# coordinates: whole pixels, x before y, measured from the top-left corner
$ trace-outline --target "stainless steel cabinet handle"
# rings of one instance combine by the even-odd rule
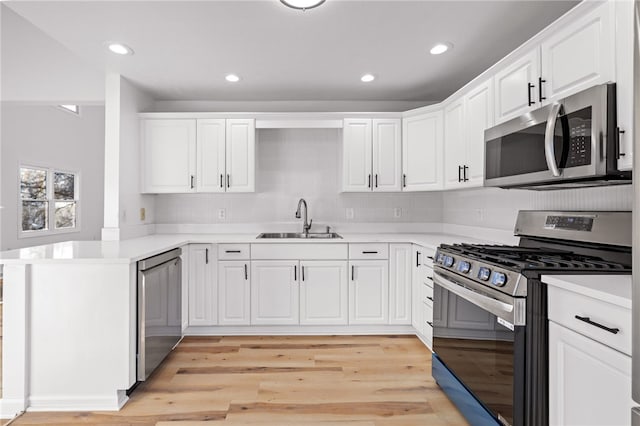
[[[590,317],[583,317],[575,314],[575,318],[586,323],[602,329],[613,334],[617,334],[621,330],[618,328],[611,328],[598,323],[591,320]]]

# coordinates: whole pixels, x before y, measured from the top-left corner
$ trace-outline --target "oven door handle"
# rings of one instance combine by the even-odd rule
[[[561,174],[555,159],[555,148],[554,144],[555,128],[558,116],[562,108],[562,104],[558,103],[554,103],[551,108],[548,116],[545,134],[545,157],[548,168],[550,170],[554,177],[559,177]]]
[[[466,288],[449,280],[437,272],[433,275],[434,283],[475,305],[514,325],[524,325],[524,322],[514,320],[516,316],[514,311],[516,305],[507,303]]]

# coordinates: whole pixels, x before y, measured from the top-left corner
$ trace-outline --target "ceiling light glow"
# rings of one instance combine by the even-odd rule
[[[325,2],[325,0],[281,0],[281,4],[282,3],[287,6],[294,9],[305,10],[314,8],[319,6]]]
[[[229,74],[225,77],[226,81],[234,83],[239,81],[240,79],[240,77],[234,74]]]
[[[123,55],[131,55],[134,53],[132,49],[125,45],[120,43],[109,43],[108,45],[108,49],[112,52],[116,54]]]
[[[450,49],[452,48],[452,44],[448,43],[439,43],[437,44],[431,48],[430,53],[434,55],[438,55],[444,53]]]
[[[361,81],[366,83],[371,82],[375,80],[375,76],[371,74],[366,74],[361,77]]]

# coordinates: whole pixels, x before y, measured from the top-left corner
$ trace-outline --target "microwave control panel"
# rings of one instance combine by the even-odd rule
[[[591,111],[590,107],[568,115],[569,133],[569,143],[567,160],[565,167],[575,167],[591,164],[591,121],[590,117]]]

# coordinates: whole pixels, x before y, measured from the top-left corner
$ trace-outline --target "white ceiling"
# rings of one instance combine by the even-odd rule
[[[50,1],[12,1],[3,3],[77,54],[99,68],[113,68],[160,100],[273,101],[418,101],[428,103],[445,98],[575,5],[577,1],[384,1],[328,0],[319,8],[302,12],[284,7],[278,0],[188,1]],[[109,40],[120,41],[135,49],[135,56],[118,58],[105,50],[104,43]],[[450,52],[439,56],[429,55],[430,46],[440,41],[452,42],[455,48]],[[223,79],[227,73],[237,73],[243,80],[231,85]],[[378,77],[374,83],[364,84],[359,79],[363,73],[372,73]]]

